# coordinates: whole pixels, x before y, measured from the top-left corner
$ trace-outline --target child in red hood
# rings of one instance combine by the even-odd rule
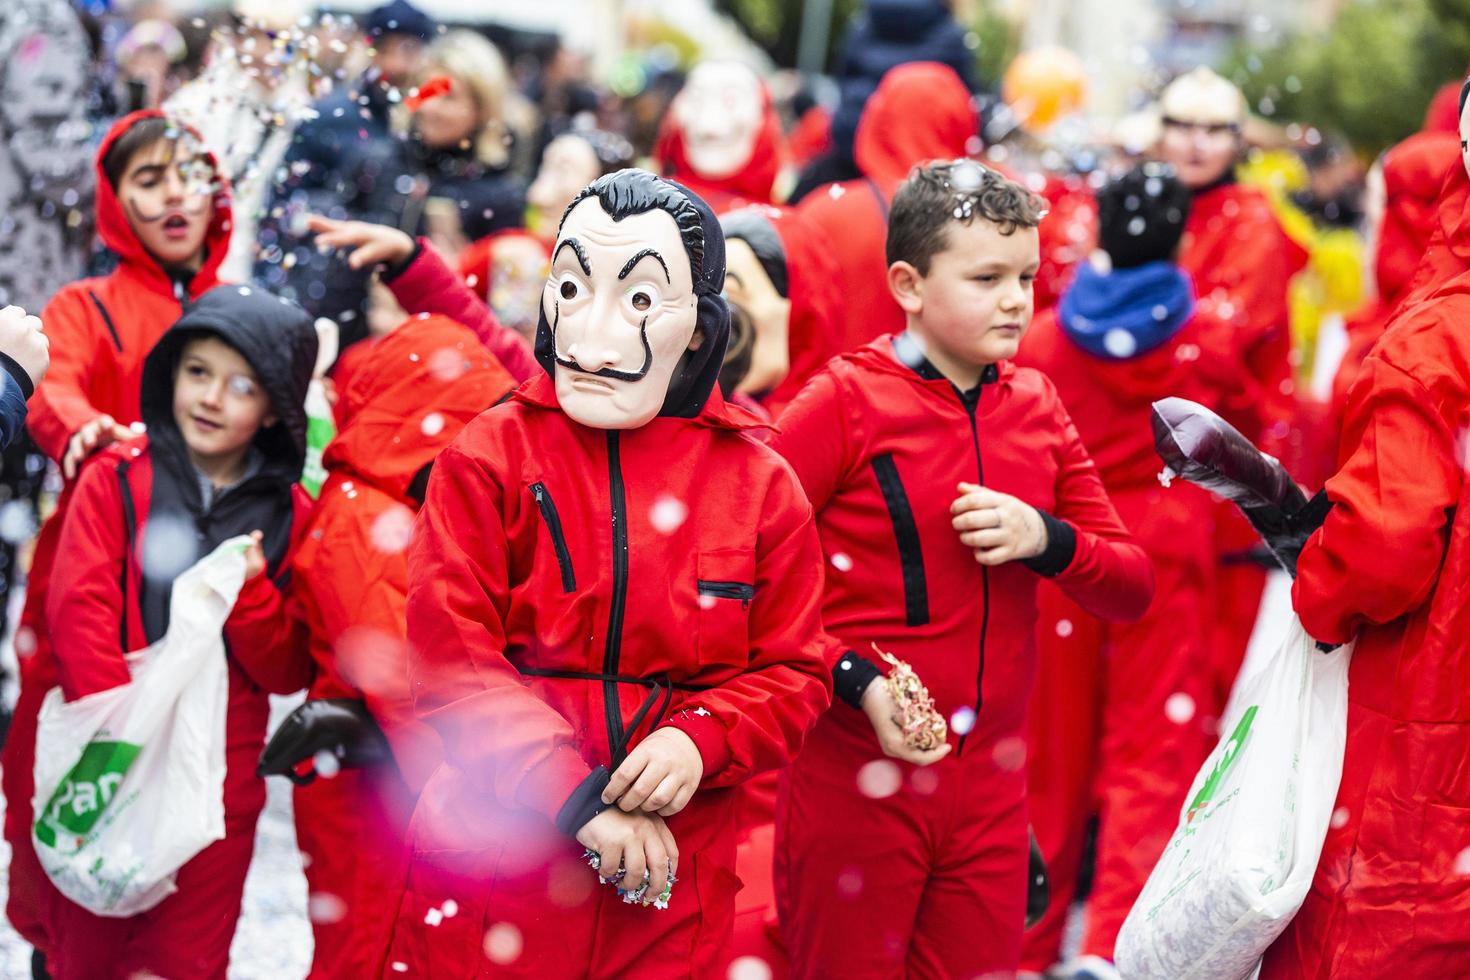
[[[311,977],[356,978],[382,974],[406,865],[408,821],[415,798],[442,757],[437,734],[413,717],[405,647],[409,536],[434,459],[474,417],[509,394],[515,382],[467,328],[440,316],[414,317],[386,336],[365,346],[347,382],[338,389],[339,432],[323,457],[328,476],[293,563],[293,581],[309,631],[309,648],[317,670],[308,698],[363,702],[391,745],[394,763],[372,770],[348,770],[294,790],[295,819],[300,847],[310,860],[306,865],[315,942]]]
[[[912,665],[951,727],[948,742],[925,752],[906,745],[878,666],[849,652],[833,665],[834,689],[843,702],[825,713],[784,778],[777,806],[776,882],[782,925],[796,976],[1007,976],[1018,968],[1027,889],[1026,718],[1034,661],[1037,587],[1047,577],[1095,616],[1126,621],[1142,616],[1154,592],[1149,561],[1121,524],[1058,394],[1044,375],[1011,362],[1031,317],[1040,206],[1024,188],[969,160],[919,167],[896,195],[887,235],[888,283],[909,327],[829,362],[787,407],[772,445],[789,459],[813,505],[828,565],[823,624],[842,643],[865,653],[875,644]]]
[[[130,683],[126,652],[142,649],[166,635],[173,578],[228,538],[253,533],[257,541],[247,553],[247,580],[224,627],[229,699],[225,719],[224,836],[187,861],[176,875],[177,890],[148,911],[124,918],[100,917],[55,893],[47,908],[48,970],[59,980],[107,977],[224,977],[266,786],[253,769],[264,740],[270,693],[290,694],[304,687],[311,673],[303,639],[282,589],[309,500],[297,484],[306,454],[305,395],[316,359],[317,339],[310,315],[293,303],[247,287],[219,286],[200,297],[146,357],[143,368],[141,412],[149,436],[110,448],[84,469],[73,494],[48,595],[47,620],[63,692],[69,701]]]
[[[710,61],[696,66],[671,104],[661,124],[653,154],[665,176],[693,190],[717,214],[749,204],[771,204],[781,161],[781,128],[766,84],[747,66],[734,62]]]
[[[1056,962],[1075,889],[1088,817],[1096,804],[1101,814],[1094,885],[1088,901],[1082,953],[1110,960],[1114,937],[1177,821],[1179,806],[1210,746],[1203,709],[1210,697],[1208,664],[1214,565],[1209,495],[1187,484],[1161,488],[1150,426],[1150,406],[1158,397],[1183,396],[1214,408],[1237,384],[1228,325],[1199,310],[1190,280],[1177,263],[1178,245],[1189,214],[1190,195],[1169,166],[1149,162],[1115,179],[1098,192],[1102,255],[1081,267],[1057,309],[1037,317],[1021,348],[1018,363],[1041,370],[1054,382],[1120,516],[1152,560],[1158,582],[1152,606],[1139,621],[1124,625],[1101,622],[1048,583],[1039,594],[1037,686],[1033,692],[1028,770],[1032,822],[1049,871],[1051,887],[1048,915],[1027,933],[1023,968],[1040,974]]]
[[[44,956],[48,943],[40,917],[47,895],[54,892],[35,860],[30,835],[34,734],[41,699],[58,682],[45,617],[48,582],[73,481],[83,460],[116,440],[132,437],[131,425],[140,422],[139,394],[145,356],[190,302],[218,283],[217,270],[228,247],[231,216],[229,191],[214,174],[214,161],[190,131],[155,111],[134,113],[115,123],[97,150],[96,212],[99,235],[121,260],[115,271],[104,277],[81,280],[63,287],[41,313],[51,344],[52,365],[30,401],[29,428],[39,447],[61,466],[69,487],[38,538],[28,579],[26,601],[16,639],[22,690],[2,756],[6,805],[5,837],[12,850],[6,917]]]

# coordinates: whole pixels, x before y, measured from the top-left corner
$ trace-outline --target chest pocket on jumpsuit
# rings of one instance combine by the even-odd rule
[[[700,664],[745,666],[750,654],[748,618],[755,595],[755,555],[752,549],[731,548],[702,551],[697,555],[695,588],[698,605],[697,657]]]

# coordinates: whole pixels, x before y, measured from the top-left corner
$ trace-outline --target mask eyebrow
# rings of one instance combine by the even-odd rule
[[[651,248],[645,248],[629,259],[617,276],[620,281],[626,279],[638,262],[647,257],[655,259],[662,268],[667,283],[671,284],[671,280],[667,266],[661,255],[655,250]]]
[[[591,277],[590,264],[586,250],[576,238],[565,238],[557,247],[556,252],[553,256],[553,263],[559,255],[562,249],[569,246],[574,252],[584,275]]]

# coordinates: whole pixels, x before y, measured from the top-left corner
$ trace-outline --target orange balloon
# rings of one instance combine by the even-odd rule
[[[1070,50],[1058,47],[1042,47],[1023,52],[1015,58],[1005,72],[1002,85],[1003,98],[1026,129],[1034,131],[1044,129],[1064,116],[1076,111],[1084,104],[1086,92],[1086,75],[1081,59]]]

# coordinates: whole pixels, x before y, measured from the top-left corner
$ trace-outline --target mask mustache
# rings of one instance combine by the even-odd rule
[[[559,325],[559,301],[554,306],[554,317],[551,330],[553,357],[558,365],[573,371],[592,376],[627,382],[639,382],[650,372],[652,365],[652,353],[646,332],[647,316],[640,323],[640,338],[644,354],[644,360],[641,368],[636,372],[623,371],[608,367],[593,371],[588,371],[578,365],[576,361],[566,357],[560,352],[557,340],[557,329]]]

